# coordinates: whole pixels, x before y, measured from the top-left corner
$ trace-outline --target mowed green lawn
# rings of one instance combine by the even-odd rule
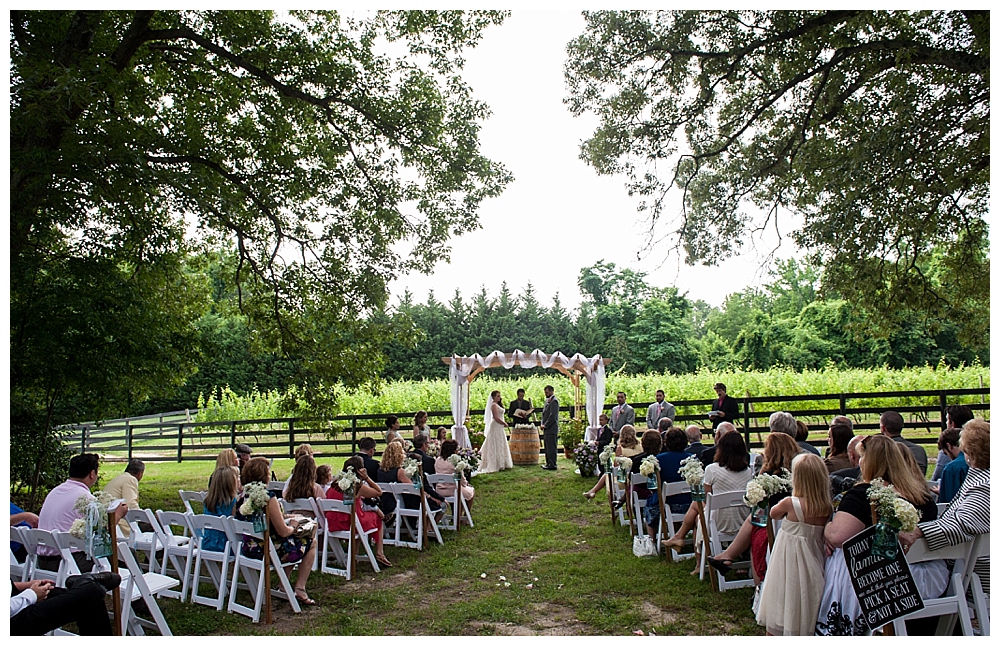
[[[386,546],[386,554],[395,566],[376,575],[364,564],[355,580],[312,573],[308,592],[320,605],[295,615],[284,601],[274,599],[274,624],[253,624],[248,618],[168,599],[159,602],[176,635],[234,635],[293,634],[330,635],[627,635],[639,630],[658,635],[763,635],[751,613],[751,588],[713,594],[709,582],[690,575],[694,561],[671,563],[664,559],[640,559],[632,556],[629,528],[612,526],[605,498],[587,501],[580,495],[596,481],[575,474],[573,463],[561,457],[557,473],[530,466],[472,478],[476,493],[473,509],[475,528],[444,533],[444,545],[434,543],[424,551]],[[213,462],[149,463],[140,487],[140,504],[155,509],[181,509],[178,489],[204,489]],[[282,479],[290,472],[292,460],[276,460],[275,470]],[[341,459],[318,459],[339,470]]]

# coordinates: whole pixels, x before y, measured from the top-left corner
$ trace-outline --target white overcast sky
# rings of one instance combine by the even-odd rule
[[[693,299],[702,299],[717,307],[729,293],[767,282],[766,267],[761,271],[762,262],[778,241],[773,233],[763,240],[746,240],[742,256],[715,267],[687,266],[664,245],[663,253],[648,254],[640,261],[636,257],[646,240],[643,216],[636,211],[637,202],[628,196],[623,176],[599,176],[579,158],[579,143],[592,133],[597,121],[591,114],[575,119],[563,103],[566,92],[563,74],[567,42],[583,32],[584,24],[580,11],[516,10],[502,25],[488,28],[479,46],[467,52],[464,76],[477,98],[486,102],[494,114],[482,125],[481,146],[485,155],[504,164],[515,176],[500,197],[485,202],[480,209],[481,230],[452,239],[451,263],[439,262],[431,275],[411,274],[391,283],[392,305],[407,287],[417,302],[424,302],[431,288],[440,302],[449,300],[457,287],[467,302],[483,285],[491,296],[497,295],[504,280],[516,295],[529,280],[543,306],[558,292],[564,308],[572,311],[581,301],[576,282],[580,269],[602,259],[623,268],[648,272],[650,284],[660,287],[674,285]],[[786,237],[777,253],[781,258],[794,254],[794,246]],[[489,246],[499,250],[493,254],[483,253]],[[676,206],[664,219],[676,213]]]

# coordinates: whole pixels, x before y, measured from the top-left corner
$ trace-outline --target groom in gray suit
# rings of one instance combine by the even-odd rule
[[[542,468],[548,470],[556,470],[557,450],[559,405],[558,399],[554,395],[554,390],[552,386],[545,386],[544,393],[546,398],[541,417],[541,424],[543,432],[546,463]]]

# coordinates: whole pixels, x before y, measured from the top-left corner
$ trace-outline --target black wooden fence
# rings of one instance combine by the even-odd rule
[[[277,458],[291,458],[298,443],[311,443],[317,457],[349,456],[356,451],[358,439],[371,436],[382,446],[387,414],[348,415],[335,417],[324,425],[299,418],[285,418],[204,422],[190,421],[182,413],[179,420],[170,420],[167,415],[114,421],[106,424],[88,424],[63,428],[63,441],[76,451],[101,453],[108,460],[138,458],[149,461],[214,460],[220,450],[241,443],[252,445],[255,455]],[[786,410],[807,423],[812,431],[825,431],[832,416],[845,415],[853,419],[856,433],[878,432],[878,417],[884,410],[894,410],[902,414],[906,422],[903,436],[919,444],[935,445],[940,430],[944,428],[945,410],[949,405],[964,404],[989,420],[989,387],[930,391],[905,391],[750,397],[741,398],[741,419],[737,421],[751,448],[759,448],[767,429],[767,419],[773,411]],[[677,408],[676,425],[698,424],[710,432],[706,414],[715,399],[672,401]],[[451,411],[430,411],[428,424],[433,429],[452,426]],[[635,404],[637,430],[645,429],[645,411],[649,403]],[[413,413],[396,413],[400,420],[404,436]],[[572,406],[560,408],[564,424],[575,416]],[[470,410],[471,419],[481,419],[483,410]],[[812,439],[813,443],[822,448],[826,440]]]

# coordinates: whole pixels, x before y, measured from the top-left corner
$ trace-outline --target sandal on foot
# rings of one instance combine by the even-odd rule
[[[732,559],[717,559],[713,557],[708,557],[707,562],[715,569],[723,575],[727,574],[732,568]]]
[[[295,595],[297,601],[304,606],[316,606],[318,605],[316,601],[308,597],[308,596],[303,589],[303,596],[300,596],[298,589]]]
[[[387,559],[383,557],[376,556],[375,558],[376,562],[382,566],[387,568],[392,567],[392,563]]]
[[[684,547],[684,543],[683,539],[678,541],[672,539],[667,540],[661,540],[661,546],[668,549],[671,549],[678,552]]]

